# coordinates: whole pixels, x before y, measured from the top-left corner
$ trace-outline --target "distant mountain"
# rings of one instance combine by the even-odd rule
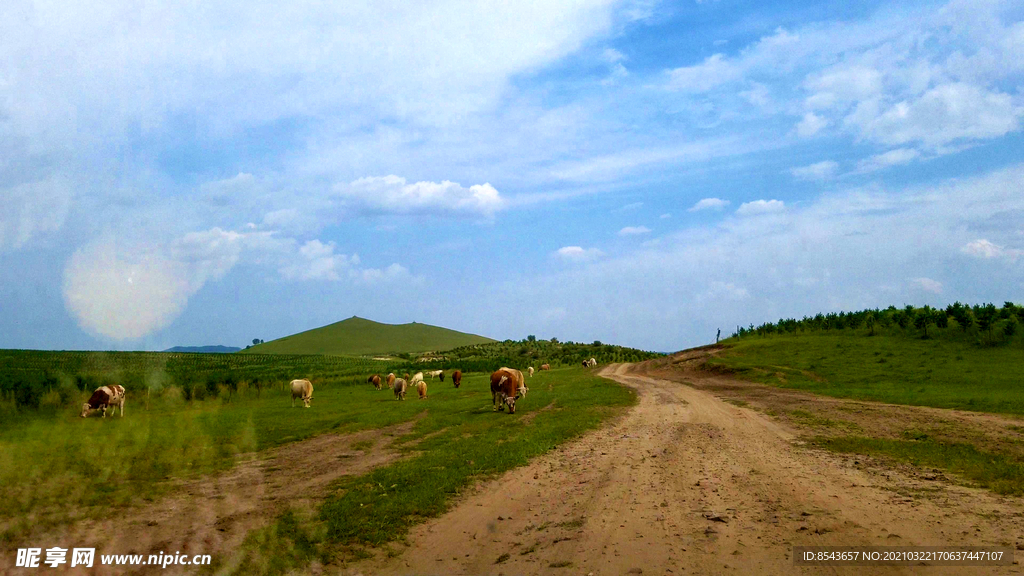
[[[163,351],[166,352],[199,353],[233,353],[240,350],[242,348],[217,345],[212,346],[176,346]]]
[[[354,316],[336,323],[267,342],[245,349],[240,353],[360,355],[399,353],[416,353],[451,349],[461,346],[496,342],[489,338],[425,324],[413,323],[396,325],[380,323]]]

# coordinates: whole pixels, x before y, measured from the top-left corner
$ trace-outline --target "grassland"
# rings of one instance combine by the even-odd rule
[[[982,346],[962,341],[910,338],[897,334],[868,335],[868,330],[848,330],[786,334],[725,340],[726,349],[709,363],[727,368],[744,378],[776,386],[798,389],[829,396],[902,404],[1023,415],[1024,407],[1020,376],[1024,371],[1024,351],[1014,346]]]
[[[361,355],[411,353],[445,350],[461,346],[490,343],[495,341],[485,337],[420,323],[394,325],[380,323],[357,317],[353,317],[342,321],[260,344],[244,350],[239,354],[292,354]]]
[[[895,327],[889,330],[852,329],[755,335],[723,341],[725,348],[707,361],[710,369],[725,369],[744,379],[782,388],[839,398],[1003,414],[1012,417],[1024,416],[1024,400],[1020,376],[1024,371],[1024,351],[1012,341],[997,345],[986,344],[970,333],[954,332],[943,338],[922,338]],[[837,452],[864,454],[898,462],[942,470],[975,485],[1008,495],[1024,495],[1024,439],[1015,430],[1024,430],[1013,424],[986,424],[979,420],[932,413],[915,413],[895,407],[858,408],[844,414],[834,406],[794,397],[774,402],[760,401],[761,407],[784,416],[792,425],[807,431],[814,445]]]
[[[415,370],[419,363],[310,355],[111,353],[0,351],[0,387],[9,390],[0,402],[5,417],[0,419],[0,544],[13,545],[25,534],[85,518],[106,516],[120,506],[156,500],[173,491],[177,481],[232,468],[238,458],[329,431],[348,433],[415,421],[412,433],[396,442],[408,458],[341,484],[311,518],[302,511],[289,511],[266,528],[250,536],[243,571],[278,572],[281,567],[300,566],[311,558],[358,554],[359,546],[375,546],[400,538],[412,523],[444,511],[453,497],[478,478],[501,473],[593,427],[634,400],[634,392],[577,367],[540,372],[530,380],[530,391],[514,416],[492,413],[486,373],[508,359],[477,352],[474,361],[487,367],[484,371],[467,373],[460,389],[433,381],[428,401],[395,401],[389,391],[376,391],[364,381],[368,373]],[[126,417],[79,419],[77,411],[95,383],[123,382],[129,389]],[[286,384],[291,377],[311,376],[317,385],[312,409],[292,408]],[[17,403],[12,396],[30,382],[42,395],[38,407]],[[599,354],[605,349],[581,345],[570,350]]]
[[[409,457],[359,477],[341,480],[313,518],[302,518],[295,512],[287,512],[273,525],[249,537],[249,556],[240,571],[274,572],[301,566],[312,560],[330,561],[342,557],[359,557],[363,546],[379,546],[402,539],[413,524],[445,512],[454,498],[476,480],[500,474],[592,428],[635,401],[634,391],[575,368],[539,373],[529,380],[530,393],[518,403],[516,415],[492,413],[489,389],[485,374],[470,375],[459,390],[444,386],[433,387],[427,402],[411,401],[397,402],[371,390],[358,393],[373,411],[394,411],[409,419],[419,417],[412,432],[398,441]]]

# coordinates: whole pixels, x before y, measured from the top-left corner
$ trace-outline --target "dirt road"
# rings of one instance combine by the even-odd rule
[[[601,374],[639,390],[639,404],[613,423],[482,486],[449,513],[415,528],[408,537],[409,547],[393,545],[397,558],[379,557],[343,568],[345,574],[720,574],[866,573],[903,574],[919,572],[1021,574],[1020,565],[987,568],[883,567],[828,568],[795,566],[791,557],[792,545],[964,545],[1013,546],[1024,539],[1024,507],[1019,499],[1003,498],[986,491],[921,480],[894,470],[855,467],[853,459],[806,448],[792,430],[755,411],[734,406],[693,387],[636,373],[629,364],[605,367]]]

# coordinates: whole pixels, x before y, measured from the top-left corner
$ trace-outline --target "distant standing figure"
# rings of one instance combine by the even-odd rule
[[[716,345],[719,341],[720,336],[721,332],[721,329],[719,328],[716,335]]]

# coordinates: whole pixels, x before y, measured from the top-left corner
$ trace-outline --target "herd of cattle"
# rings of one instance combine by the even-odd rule
[[[493,410],[502,412],[507,405],[510,414],[514,414],[516,400],[525,396],[529,389],[522,371],[506,367],[502,367],[492,373],[490,379]],[[404,400],[408,389],[415,387],[420,399],[427,399],[427,385],[423,377],[433,378],[437,377],[444,383],[445,375],[443,369],[425,372],[419,372],[412,376],[405,374],[403,378],[397,378],[394,373],[389,373],[383,381],[378,373],[368,377],[367,382],[372,383],[377,390],[381,390],[385,384],[392,389],[397,399]],[[120,415],[124,417],[125,389],[119,385],[107,385],[96,389],[87,402],[83,404],[81,417],[87,417],[91,412],[100,411],[105,419],[107,410],[120,409]],[[297,379],[290,382],[292,406],[297,398],[301,400],[304,407],[310,408],[314,385],[307,379]],[[462,372],[458,369],[452,373],[451,379],[455,388],[459,388],[462,380]],[[582,362],[583,367],[595,367],[598,363],[592,358]],[[532,377],[534,373],[534,367],[527,367],[527,374]],[[542,364],[539,370],[550,370],[549,364]]]

